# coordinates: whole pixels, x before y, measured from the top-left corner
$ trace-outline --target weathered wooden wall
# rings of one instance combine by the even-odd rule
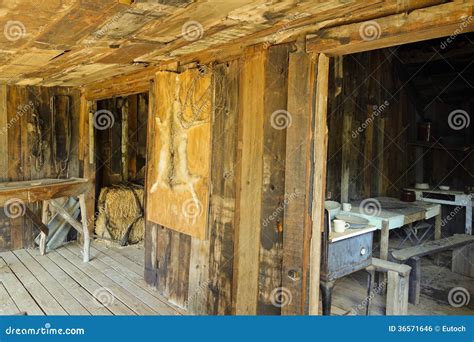
[[[145,279],[172,302],[198,314],[280,314],[287,305],[295,305],[294,314],[304,307],[300,303],[301,294],[282,287],[284,238],[285,231],[284,214],[288,203],[303,195],[308,186],[302,178],[301,193],[285,194],[285,174],[287,150],[287,128],[294,119],[288,111],[288,93],[294,94],[293,103],[300,102],[306,107],[311,100],[289,88],[296,85],[289,83],[289,63],[292,45],[280,45],[265,49],[259,48],[249,49],[241,58],[224,63],[211,66],[213,91],[212,145],[210,187],[210,208],[207,239],[200,240],[148,221],[146,231]],[[148,148],[148,173],[157,166],[157,153]],[[150,107],[155,108],[159,98],[151,91],[150,96]],[[148,130],[151,140],[156,132],[151,119]],[[304,228],[304,216],[300,216],[300,222],[292,222]]]
[[[327,183],[327,197],[339,201],[355,200],[376,196],[390,196],[399,197],[401,189],[414,181],[414,172],[407,156],[414,153],[407,144],[410,131],[409,127],[413,124],[416,115],[408,99],[406,88],[401,88],[402,82],[398,79],[394,61],[395,57],[386,50],[375,50],[375,51],[343,56],[334,58],[331,66],[328,120],[329,135]]]
[[[80,91],[64,87],[55,87],[49,88],[26,86],[7,86],[1,85],[0,90],[0,181],[12,181],[31,180],[43,178],[72,177],[77,177],[81,175],[82,169],[78,157]],[[8,219],[4,214],[4,210],[0,208],[0,251],[18,249],[32,246],[35,235],[38,231],[29,220],[23,217]],[[70,96],[69,118],[64,104],[58,103],[55,120],[56,124],[57,159],[63,159],[65,151],[64,136],[57,128],[69,119],[71,125],[71,138],[70,153],[67,168],[63,170],[64,166],[54,161],[53,144],[54,129],[50,101],[52,95],[66,95]],[[38,136],[41,136],[42,146],[41,150],[44,162],[40,163],[38,143]],[[35,112],[39,120],[40,131],[36,128],[34,117]],[[40,204],[31,204],[29,209],[40,210]]]

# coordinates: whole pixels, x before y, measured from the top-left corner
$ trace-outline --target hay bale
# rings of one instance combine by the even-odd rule
[[[144,236],[144,220],[142,216],[143,212],[143,206],[144,192],[143,187],[136,185],[128,186],[121,185],[102,188],[99,197],[98,205],[99,209],[98,216],[96,221],[95,230],[96,235],[108,239],[119,241],[123,239],[129,226],[132,225],[128,240],[129,243],[137,243],[143,240]]]

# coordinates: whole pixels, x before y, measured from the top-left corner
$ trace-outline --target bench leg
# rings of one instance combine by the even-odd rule
[[[322,300],[322,307],[323,315],[327,316],[331,315],[332,296],[332,292],[334,285],[335,281],[331,281],[325,282],[321,281],[320,284]]]
[[[46,200],[42,202],[42,214],[41,219],[42,223],[46,225],[48,220],[48,214],[49,202]],[[47,238],[46,233],[42,232],[40,234],[40,240],[39,245],[40,255],[45,255],[46,251],[46,240]]]
[[[421,260],[419,257],[410,258],[406,263],[412,268],[410,273],[409,282],[409,291],[408,298],[410,303],[415,305],[419,304],[420,297],[421,283]]]
[[[460,274],[466,276],[474,278],[474,265],[471,260],[474,260],[474,244],[469,244],[471,245],[464,246],[453,250],[452,259],[452,272]]]
[[[87,220],[86,204],[85,200],[85,196],[86,195],[82,194],[78,196],[79,198],[80,207],[81,213],[82,228],[83,234],[83,241],[84,245],[83,250],[83,261],[85,262],[89,262],[90,258],[90,240],[88,227]]]
[[[406,315],[408,308],[408,302],[409,284],[408,277],[404,277],[400,276],[398,272],[392,271],[388,271],[387,297],[386,302],[386,315]]]

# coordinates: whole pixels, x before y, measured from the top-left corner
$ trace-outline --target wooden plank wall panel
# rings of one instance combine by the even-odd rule
[[[6,167],[2,167],[3,173],[2,179],[12,181],[57,177],[52,159],[52,124],[50,104],[50,98],[54,95],[70,95],[71,103],[70,111],[72,127],[71,151],[68,168],[61,176],[77,177],[81,175],[78,158],[79,130],[79,118],[80,110],[79,91],[64,87],[54,87],[50,88],[26,86],[12,86],[5,87],[4,97],[6,95],[6,115],[4,119],[8,128],[7,133],[1,136],[6,143],[1,145],[6,149],[4,154],[9,157],[2,160]],[[20,217],[10,220],[10,227],[0,232],[3,240],[11,240],[3,250],[19,249],[33,246],[33,240],[38,231],[29,220]],[[41,136],[42,144],[43,162],[39,163],[40,159],[36,157],[35,148],[39,136]],[[34,121],[34,114],[38,116],[41,128],[41,134],[37,136]],[[61,110],[56,113],[58,119],[62,121],[66,120],[66,110]],[[36,203],[28,205],[34,212],[39,212],[41,204]]]
[[[288,76],[288,63],[289,45],[280,45],[268,48],[265,70],[264,106],[263,147],[263,177],[261,207],[261,224],[259,266],[259,284],[257,314],[281,314],[281,306],[286,305],[286,295],[282,291],[282,270],[284,213],[285,201],[285,171],[286,127],[291,124],[292,117],[287,110]],[[288,202],[291,197],[287,196]]]
[[[232,311],[232,294],[235,218],[236,202],[237,158],[237,132],[239,112],[239,86],[240,62],[236,60],[225,64],[218,65],[215,70],[215,95],[213,129],[212,131],[213,151],[211,163],[211,204],[209,272],[208,314],[230,315]]]
[[[292,117],[292,125],[287,128],[285,190],[286,194],[293,194],[292,199],[287,204],[284,219],[285,224],[283,234],[283,269],[282,286],[291,296],[291,301],[282,308],[282,314],[289,315],[297,315],[305,312],[308,267],[307,263],[309,247],[309,233],[311,228],[310,205],[309,191],[310,183],[311,137],[312,118],[310,85],[312,69],[312,64],[310,56],[303,52],[290,53],[289,61],[288,92],[288,111]]]
[[[264,100],[266,52],[262,50],[245,56],[241,73],[240,87],[239,150],[240,169],[241,168],[237,197],[238,217],[235,239],[234,287],[235,291],[235,314],[257,314],[258,278],[259,271],[258,267],[261,225],[261,208],[259,204],[262,198],[263,172],[263,142],[264,110]]]
[[[311,226],[310,212],[311,118],[310,84],[313,80],[310,57],[304,53],[297,54],[290,68],[289,55],[292,45],[283,45],[264,49],[258,48],[250,49],[238,60],[212,66],[213,100],[210,208],[207,239],[199,240],[147,221],[145,245],[145,279],[169,300],[195,314],[262,314],[266,315],[304,313],[307,308],[310,230]],[[284,219],[285,210],[291,210],[293,223],[298,226],[293,234],[296,244],[290,237],[287,258],[297,255],[292,261],[292,267],[282,270],[285,246],[284,235],[288,223]],[[154,144],[148,144],[147,175],[158,167],[158,153]],[[157,132],[151,119],[148,127],[150,141]],[[150,99],[153,117],[159,105],[152,95]],[[176,87],[156,85],[152,88],[173,92]],[[290,299],[285,289],[293,286],[295,276],[300,287],[291,290]],[[292,102],[295,113],[291,112],[288,101]],[[292,134],[287,134],[287,126],[292,128]],[[176,79],[176,74],[170,72],[169,77]],[[287,156],[293,161],[287,166]],[[147,189],[152,185],[147,177]],[[286,142],[290,136],[292,143]],[[285,185],[290,179],[290,186]]]
[[[343,61],[344,76],[341,86],[341,93],[345,100],[341,104],[341,98],[333,93],[329,94],[328,122],[329,133],[327,185],[327,192],[333,200],[350,201],[377,196],[391,196],[398,197],[402,188],[407,186],[415,179],[409,177],[410,173],[405,173],[409,169],[411,154],[408,144],[408,119],[413,113],[413,106],[407,103],[407,92],[400,85],[392,59],[395,57],[384,51],[375,51],[340,57]],[[334,91],[340,81],[335,73],[330,74],[330,90]],[[365,63],[366,68],[360,68],[361,63]]]

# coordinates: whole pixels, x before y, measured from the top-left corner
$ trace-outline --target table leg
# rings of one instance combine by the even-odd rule
[[[435,216],[435,228],[434,239],[437,240],[441,239],[441,223],[442,225],[441,210],[439,214]]]
[[[466,206],[466,218],[465,229],[465,233],[469,235],[472,235],[472,203],[469,196],[469,200]]]
[[[389,240],[389,221],[385,219],[382,223],[381,235],[380,246],[380,259],[387,260],[388,260]]]
[[[90,259],[90,239],[87,221],[87,216],[86,205],[85,196],[86,195],[82,194],[78,196],[80,205],[83,234],[83,245],[84,243],[83,252],[83,261],[87,263]]]
[[[45,199],[42,203],[42,214],[41,219],[42,223],[46,225],[48,220],[48,216],[49,202]],[[46,249],[46,242],[47,236],[45,232],[41,231],[40,234],[39,250],[41,255],[45,255]]]
[[[321,281],[320,284],[322,300],[322,305],[323,315],[327,316],[331,315],[332,292],[334,285],[335,281],[329,281],[327,282]]]
[[[442,220],[441,215],[441,209],[439,214],[435,216],[435,220],[434,229],[435,230],[434,235],[434,239],[437,240],[441,239],[442,234],[441,229]],[[436,254],[434,257],[434,261],[436,265],[441,266],[441,259],[439,254]]]

